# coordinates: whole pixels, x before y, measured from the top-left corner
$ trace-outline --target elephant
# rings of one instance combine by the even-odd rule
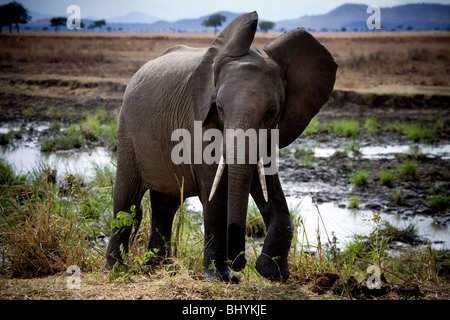
[[[228,139],[222,139],[220,152],[214,155],[215,162],[197,161],[175,164],[170,157],[177,142],[171,140],[172,132],[181,128],[194,135],[196,130],[195,123],[200,123],[201,135],[212,128],[224,133],[229,129],[246,131],[253,128],[260,138],[260,130],[278,130],[278,148],[286,147],[298,137],[329,98],[334,86],[337,65],[329,51],[316,39],[302,28],[285,32],[264,47],[265,55],[252,45],[257,27],[258,17],[256,11],[238,16],[216,38],[208,48],[196,48],[180,45],[169,48],[158,57],[146,63],[133,76],[126,87],[118,119],[118,139],[116,177],[113,195],[114,218],[121,211],[129,212],[134,205],[134,225],[113,228],[106,254],[106,268],[111,269],[121,258],[121,250],[126,252],[133,240],[132,229],[136,231],[142,218],[141,199],[146,191],[150,189],[151,215],[151,228],[148,249],[156,252],[161,262],[171,257],[170,243],[173,219],[181,200],[179,181],[184,178],[184,199],[198,195],[203,207],[204,239],[204,265],[206,277],[239,284],[240,278],[235,272],[246,267],[245,248],[245,230],[249,196],[252,196],[263,218],[267,230],[262,250],[256,261],[256,270],[263,276],[272,280],[284,281],[289,278],[288,255],[293,235],[293,228],[285,196],[277,173],[265,174],[266,163],[260,160],[256,163],[250,161],[250,147],[239,160],[237,144],[228,145]],[[269,133],[266,138],[270,150],[275,135]],[[208,141],[200,141],[200,148],[205,149]]]

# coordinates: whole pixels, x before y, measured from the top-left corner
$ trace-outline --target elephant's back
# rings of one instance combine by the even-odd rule
[[[198,64],[207,50],[203,48],[193,48],[182,45],[178,45],[169,48],[162,53],[159,57],[148,62],[141,67],[133,76],[130,80],[125,91],[121,113],[128,113],[127,117],[136,114],[141,114],[148,111],[157,112],[161,109],[177,105],[177,96],[180,96],[180,90],[186,89],[186,85],[190,75]]]
[[[179,86],[183,84],[198,64],[206,51],[206,49],[200,48],[193,48],[182,45],[178,45],[166,49],[158,58],[151,60],[145,64],[134,74],[129,83],[125,92],[125,97],[131,95],[140,93],[140,91],[144,91],[148,93],[155,89],[159,89],[157,85],[170,86]]]

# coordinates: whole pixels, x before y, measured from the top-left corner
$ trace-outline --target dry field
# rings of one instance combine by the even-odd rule
[[[6,74],[23,75],[42,75],[80,77],[95,77],[121,79],[129,79],[140,66],[159,55],[167,48],[173,45],[180,44],[196,47],[208,46],[214,39],[213,34],[130,34],[43,32],[23,32],[19,35],[8,35],[4,34],[0,36],[0,73],[4,78]],[[450,85],[450,32],[426,32],[420,33],[406,32],[404,33],[364,33],[316,34],[316,36],[332,53],[339,65],[336,88],[343,89],[359,89],[389,91],[408,91],[447,92]],[[254,43],[260,50],[279,34],[261,34],[257,33]]]

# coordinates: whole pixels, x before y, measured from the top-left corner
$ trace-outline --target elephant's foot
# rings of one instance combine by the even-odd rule
[[[112,270],[114,266],[117,262],[121,263],[123,262],[122,257],[118,254],[111,253],[107,253],[106,256],[106,262],[104,268],[105,272],[106,271]]]
[[[227,266],[220,270],[213,268],[208,268],[205,272],[208,278],[211,278],[219,280],[224,282],[228,282],[232,283],[237,284],[241,281],[238,275],[231,271],[231,269]]]
[[[283,261],[281,259],[273,258],[268,256],[263,253],[258,258],[256,264],[256,269],[261,275],[270,280],[279,281],[286,281],[289,277],[290,274],[288,265],[287,260]]]
[[[233,261],[231,266],[233,271],[240,271],[244,269],[246,265],[246,261],[247,262],[244,254],[242,253]]]

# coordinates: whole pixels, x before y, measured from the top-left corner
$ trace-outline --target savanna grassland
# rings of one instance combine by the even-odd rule
[[[0,233],[0,299],[331,299],[450,299],[450,255],[448,250],[436,250],[423,239],[419,239],[414,228],[396,229],[381,221],[377,212],[384,210],[432,215],[446,222],[450,205],[448,159],[428,158],[419,152],[399,155],[390,160],[368,160],[358,156],[360,145],[395,140],[409,143],[422,142],[433,146],[450,140],[450,32],[406,32],[402,33],[365,33],[315,34],[330,51],[339,65],[335,88],[330,100],[307,129],[300,143],[318,141],[331,143],[342,142],[346,147],[328,160],[318,159],[306,148],[295,146],[292,152],[281,150],[281,171],[288,169],[293,173],[286,179],[300,183],[313,180],[329,183],[341,191],[324,193],[315,202],[344,200],[348,207],[373,207],[375,212],[368,222],[373,226],[371,234],[357,237],[343,249],[338,249],[331,234],[328,241],[313,247],[303,241],[306,236],[300,231],[295,233],[289,258],[291,277],[284,283],[273,283],[261,277],[253,267],[260,247],[258,238],[266,231],[255,206],[249,206],[247,250],[248,266],[240,273],[241,284],[231,285],[207,279],[203,276],[201,214],[182,206],[175,218],[173,237],[174,258],[167,265],[148,265],[154,254],[145,250],[150,230],[150,208],[148,192],[144,200],[144,220],[124,265],[104,273],[104,247],[100,235],[109,235],[112,218],[112,194],[115,172],[105,167],[98,167],[91,181],[70,174],[58,182],[53,168],[42,165],[27,173],[15,173],[13,164],[0,160],[0,202],[1,206]],[[39,139],[42,152],[103,146],[115,151],[117,116],[128,79],[146,62],[158,56],[168,47],[178,44],[200,47],[208,46],[214,39],[213,34],[142,34],[21,32],[21,34],[0,34],[0,124],[50,120],[53,124]],[[371,290],[366,287],[367,267],[373,264],[382,266],[381,287]],[[81,284],[78,290],[68,288],[66,270],[69,265],[78,265],[81,273]],[[393,240],[422,245],[393,257],[386,254]],[[0,144],[15,144],[26,132],[1,133]],[[279,35],[258,33],[253,44],[262,52],[263,46]],[[302,230],[301,213],[292,208],[295,230]],[[131,217],[123,216],[120,223],[128,223]]]

